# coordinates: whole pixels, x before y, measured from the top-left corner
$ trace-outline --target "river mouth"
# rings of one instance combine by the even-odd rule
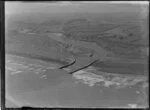
[[[143,101],[143,94],[145,94],[143,89],[139,89],[142,85],[147,84],[147,76],[144,76],[143,72],[145,68],[136,65],[134,68],[132,65],[118,63],[101,61],[96,63],[89,67],[75,72],[72,75],[68,73],[71,72],[71,68],[67,67],[68,68],[58,69],[63,66],[69,63],[64,61],[36,55],[33,55],[32,52],[29,54],[23,54],[26,52],[19,53],[11,52],[6,54],[6,79],[7,97],[12,96],[16,103],[21,103],[18,105],[42,106],[44,105],[49,107],[49,103],[56,106],[84,106],[88,106],[92,107],[93,105],[97,107],[107,107],[111,105],[114,106],[120,106],[120,103],[123,107],[129,103],[137,103],[137,99],[141,104],[142,102],[140,97],[138,100],[139,94]],[[82,62],[87,60],[86,59],[81,57],[77,59],[79,60],[78,64],[83,63],[84,66],[90,62]],[[141,74],[139,74],[135,71],[131,71],[131,66]],[[86,47],[87,43],[80,45]],[[140,92],[135,93],[139,90]],[[109,103],[108,105],[105,103]],[[41,55],[43,54],[38,54]],[[74,65],[77,66],[79,65]]]
[[[146,64],[136,63],[127,63],[121,62],[123,63],[119,62],[121,63],[112,62],[106,61],[108,62],[103,61],[100,61],[93,63],[91,66],[96,69],[96,70],[101,71],[108,73],[115,73],[127,75],[145,75],[144,71],[147,71],[148,70],[148,66]],[[7,54],[6,52],[6,56],[8,53],[8,57],[9,55],[12,56],[13,56],[25,58],[39,60],[46,62],[50,62],[51,63],[53,62],[55,64],[62,65],[59,67],[58,68],[64,67],[64,66],[69,64],[68,63],[67,61],[62,61],[58,59],[49,58],[41,56],[28,54],[15,52],[8,52]],[[68,70],[70,69],[66,67],[64,69],[64,70]]]
[[[16,56],[12,56],[6,57],[6,87],[7,92],[6,96],[7,96],[9,100],[9,96],[13,97],[14,102],[22,106],[22,105],[39,106],[44,106],[40,104],[50,107],[49,103],[56,106],[73,106],[74,103],[76,107],[77,106],[87,106],[91,107],[93,103],[96,107],[100,106],[103,107],[107,107],[106,102],[107,102],[113,106],[121,106],[118,104],[127,105],[128,102],[132,103],[136,103],[136,98],[138,94],[134,93],[138,90],[138,86],[145,82],[146,84],[147,79],[143,76],[131,76],[123,75],[115,73],[110,73],[99,71],[97,71],[94,67],[90,67],[79,71],[72,74],[72,75],[68,74],[70,70],[64,69],[58,69],[60,64],[52,62],[46,62],[39,60]],[[128,94],[132,95],[127,98],[123,97],[123,94]],[[122,98],[117,99],[115,96],[118,97],[118,94],[120,94]],[[116,100],[113,104],[111,100]],[[135,97],[131,100],[131,96]],[[123,100],[119,103],[118,102],[119,100]]]

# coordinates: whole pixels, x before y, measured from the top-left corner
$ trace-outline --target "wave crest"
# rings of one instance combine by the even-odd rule
[[[145,82],[147,81],[147,77],[145,76],[139,75],[137,76],[133,75],[135,76],[131,75],[133,76],[129,75],[123,75],[115,73],[105,73],[107,72],[96,71],[100,74],[98,75],[96,74],[85,70],[83,71],[82,69],[81,71],[75,72],[73,75],[74,78],[84,81],[82,82],[89,85],[90,86],[99,85],[103,84],[102,85],[106,87],[112,86],[116,86],[114,87],[120,88],[136,85],[138,83]]]

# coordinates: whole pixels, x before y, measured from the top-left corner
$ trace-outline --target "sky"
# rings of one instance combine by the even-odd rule
[[[6,2],[5,3],[5,13],[8,14],[14,14],[31,13],[35,13],[39,12],[46,13],[56,13],[73,12],[142,12],[143,10],[146,11],[145,5],[146,6],[148,6],[148,2],[113,2],[112,1],[108,2],[109,1],[105,2],[20,2],[16,1],[10,2],[12,1],[8,1]]]

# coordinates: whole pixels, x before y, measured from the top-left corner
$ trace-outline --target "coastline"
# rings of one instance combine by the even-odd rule
[[[122,62],[116,62],[109,60],[111,61],[99,61],[95,63],[91,66],[89,67],[92,67],[97,70],[99,71],[115,73],[124,74],[145,74],[141,72],[145,71],[144,70],[148,68],[149,67],[145,67],[145,65],[141,63],[124,62],[120,63]],[[13,52],[6,52],[6,56],[7,54],[10,55],[21,56],[27,58],[40,60],[46,62],[52,62],[57,63],[61,65],[65,65],[69,63],[68,62],[62,61],[58,59],[55,59],[42,56],[37,55],[33,55],[25,53]]]
[[[46,57],[37,55],[33,55],[25,53],[13,52],[6,52],[6,54],[11,55],[19,56],[32,59],[36,59],[41,60],[45,62],[52,62],[61,64],[65,65],[63,64],[68,64],[68,62],[62,61],[57,59],[51,58]]]

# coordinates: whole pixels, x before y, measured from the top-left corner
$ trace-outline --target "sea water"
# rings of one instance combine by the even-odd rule
[[[7,100],[10,96],[11,101],[14,101],[14,103],[19,103],[15,105],[26,106],[24,105],[39,107],[136,107],[139,105],[146,106],[146,102],[145,98],[147,94],[145,93],[143,88],[149,86],[143,86],[148,84],[147,81],[147,77],[138,75],[128,75],[116,73],[109,73],[97,70],[96,68],[92,67],[76,72],[72,75],[68,74],[68,70],[62,70],[56,69],[57,65],[49,64],[39,61],[31,61],[26,58],[20,58],[16,59],[8,58],[6,62],[6,82]],[[18,71],[18,75],[17,73],[11,74]]]

